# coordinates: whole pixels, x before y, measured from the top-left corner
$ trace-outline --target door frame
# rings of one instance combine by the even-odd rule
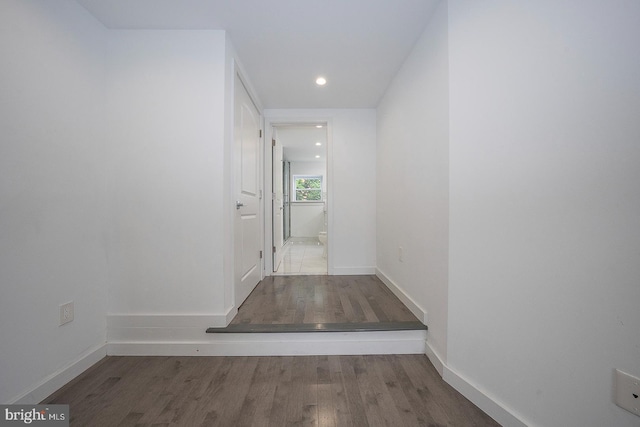
[[[321,124],[326,126],[327,140],[326,180],[328,197],[326,201],[327,217],[327,275],[334,275],[333,248],[333,240],[331,232],[333,228],[333,205],[332,201],[333,187],[333,169],[332,118],[320,116],[299,117],[283,116],[267,116],[268,112],[265,112],[264,125],[265,141],[271,141],[273,126],[300,125],[316,125]],[[273,193],[272,180],[273,173],[272,166],[273,162],[271,144],[264,144],[265,149],[263,154],[264,160],[263,165],[264,175],[263,179],[264,185],[264,194],[263,201],[267,199],[271,202]],[[264,253],[271,254],[274,243],[272,227],[273,219],[271,204],[264,203]],[[273,276],[273,256],[263,256],[265,276]]]
[[[285,205],[284,202],[284,191],[282,191],[282,200],[277,197],[281,192],[280,188],[276,188],[278,183],[283,189],[284,178],[284,174],[282,169],[283,149],[274,127],[271,127],[272,137],[271,143],[272,147],[272,177],[271,182],[273,191],[272,200],[272,230],[273,248],[275,248],[271,254],[272,258],[273,267],[271,271],[275,270],[277,265],[282,258],[283,249],[286,242],[283,236],[284,226]],[[277,227],[277,217],[278,209],[281,220],[280,228]],[[279,155],[281,161],[280,168],[276,167],[278,160],[274,155]],[[278,251],[278,245],[282,240],[283,247]],[[276,179],[279,173],[279,180]],[[279,231],[280,237],[277,236]]]

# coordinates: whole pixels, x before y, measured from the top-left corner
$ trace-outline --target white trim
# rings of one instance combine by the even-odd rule
[[[238,311],[238,309],[234,306],[227,311],[227,312],[225,316],[225,322],[224,326],[228,326],[236,315],[237,315]],[[221,326],[217,324],[215,325],[210,325],[213,327],[217,327]]]
[[[7,402],[9,404],[37,404],[55,392],[102,359],[107,355],[107,344],[102,344],[85,352],[72,362],[48,376],[37,385],[28,391]]]
[[[447,365],[436,351],[426,342],[426,355],[432,364],[444,380],[460,393],[501,425],[505,427],[526,427],[531,424],[523,422],[522,418],[515,414],[496,398],[485,391],[483,391],[449,367]]]
[[[252,101],[260,113],[261,117],[264,115],[262,113],[264,109],[260,99],[257,95],[255,88],[249,79],[247,78],[248,74],[246,71],[244,66],[235,49],[235,45],[228,39],[228,33],[226,33],[226,37],[227,41],[231,44],[232,48],[232,52],[233,70],[240,78],[248,93]]]
[[[178,337],[182,340],[189,340],[198,339],[210,327],[224,327],[228,325],[238,311],[233,306],[226,314],[216,315],[133,315],[113,314],[107,315],[107,342],[147,340],[156,340],[160,342],[170,342]]]
[[[326,185],[328,197],[325,201],[328,218],[327,230],[328,234],[327,249],[327,269],[329,275],[338,274],[333,272],[333,239],[331,239],[331,231],[333,227],[333,210],[331,201],[331,196],[333,189],[333,172],[332,168],[333,160],[333,144],[332,140],[333,120],[331,116],[303,116],[277,115],[271,116],[263,110],[265,140],[270,141],[272,137],[272,127],[280,125],[301,125],[322,124],[326,126],[327,138],[326,151]],[[263,210],[264,214],[264,253],[269,255],[264,257],[264,274],[268,276],[274,275],[273,268],[273,258],[270,254],[273,246],[273,238],[271,225],[273,220],[271,207],[265,201]],[[264,144],[263,159],[263,172],[264,194],[269,196],[273,193],[272,182],[272,155],[271,144]]]
[[[373,267],[334,267],[332,275],[370,275],[375,274],[377,268]]]
[[[384,274],[379,268],[375,268],[375,274],[392,292],[397,297],[403,302],[416,317],[426,325],[428,324],[428,312],[417,303],[399,286]]]
[[[451,369],[445,362],[434,348],[427,341],[425,344],[425,353],[432,364],[445,381],[482,410],[503,426],[508,427],[526,427],[528,424],[520,420],[523,418],[516,415],[497,399],[473,384]],[[376,268],[376,275],[410,310],[413,314],[427,324],[427,312],[423,309],[408,295],[396,284],[383,273],[380,269]]]
[[[454,371],[446,365],[444,365],[444,372],[443,379],[455,389],[486,413],[490,416],[502,426],[507,427],[526,427],[531,424],[523,422],[521,417],[520,417],[507,408],[502,402],[487,392],[480,389],[462,376]]]
[[[357,332],[267,333],[235,334],[205,334],[202,329],[200,338],[192,337],[179,341],[175,340],[159,341],[157,336],[150,336],[148,340],[125,339],[118,341],[111,341],[108,345],[107,354],[122,356],[279,356],[306,355],[353,355],[376,354],[424,354],[426,331]]]
[[[437,370],[441,377],[443,377],[445,364],[440,356],[431,346],[427,338],[426,347],[426,355],[429,359],[432,364]]]
[[[263,276],[269,276],[273,275],[274,267],[272,249],[274,245],[273,232],[273,205],[272,203],[273,185],[272,181],[273,177],[273,151],[272,153],[273,125],[266,116],[264,119],[264,137],[265,142],[263,145],[263,176],[264,202],[263,209],[264,213],[263,218],[264,227],[263,246]]]
[[[107,355],[258,355],[337,354],[424,354],[426,350],[425,345],[426,331],[355,332],[347,333],[326,332],[296,333],[209,334],[205,330],[210,327],[223,327],[227,325],[225,316],[197,315],[192,316],[184,315],[109,315],[107,319]],[[236,311],[234,307],[229,314]]]

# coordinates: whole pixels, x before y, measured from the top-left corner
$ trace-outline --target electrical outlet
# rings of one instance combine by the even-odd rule
[[[403,252],[403,247],[400,246],[398,249],[398,260],[401,262],[403,262],[404,255]]]
[[[640,416],[640,379],[616,369],[615,376],[615,403],[622,408],[636,415]]]
[[[60,311],[59,314],[60,318],[59,325],[61,326],[74,320],[74,305],[73,300],[69,302],[59,306]]]

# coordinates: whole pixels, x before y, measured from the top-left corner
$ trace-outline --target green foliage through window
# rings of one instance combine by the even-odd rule
[[[322,176],[294,176],[295,201],[322,201]]]

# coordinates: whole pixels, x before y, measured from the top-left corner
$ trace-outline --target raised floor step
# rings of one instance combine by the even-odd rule
[[[360,323],[315,323],[293,324],[232,324],[224,328],[216,327],[211,327],[206,330],[207,333],[293,333],[316,332],[369,332],[392,331],[421,330],[428,330],[427,326],[418,321],[404,321],[402,322],[382,322]]]

